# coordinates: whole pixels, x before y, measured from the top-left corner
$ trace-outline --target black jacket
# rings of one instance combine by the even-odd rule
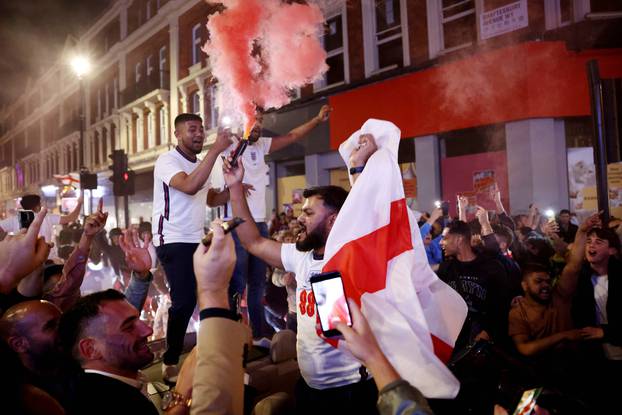
[[[121,381],[103,375],[91,373],[84,373],[80,378],[76,388],[77,389],[75,399],[68,413],[73,414],[105,415],[116,414],[133,414],[158,415],[158,411],[153,403],[136,388]]]
[[[603,328],[605,336],[603,341],[618,346],[622,346],[622,262],[611,255],[608,265],[608,298],[606,308],[607,312],[608,324],[600,325]],[[596,317],[596,305],[594,295],[594,290],[591,278],[594,273],[589,264],[585,263],[582,268],[572,306],[572,315],[576,327],[597,326]]]

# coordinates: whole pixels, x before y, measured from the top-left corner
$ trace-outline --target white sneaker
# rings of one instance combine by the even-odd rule
[[[167,365],[163,363],[162,364],[162,377],[164,382],[167,383],[175,384],[177,381],[179,370],[178,365]]]

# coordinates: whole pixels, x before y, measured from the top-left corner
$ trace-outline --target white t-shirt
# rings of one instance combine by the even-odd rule
[[[608,317],[606,308],[608,299],[608,275],[592,275],[592,282],[594,289],[594,295],[596,306],[596,310],[597,322],[600,324],[608,324]],[[603,347],[606,357],[611,360],[622,360],[622,347],[613,345],[609,343],[603,343]]]
[[[191,161],[176,148],[159,156],[154,166],[154,197],[152,222],[153,242],[155,246],[172,243],[198,243],[204,234],[204,226],[206,210],[207,191],[209,187],[209,179],[195,195],[189,195],[170,186],[170,179],[180,172],[191,173],[200,165],[201,160]]]
[[[272,141],[272,138],[266,137],[260,137],[257,142],[248,145],[241,157],[244,166],[245,172],[243,183],[249,184],[253,186],[255,190],[251,191],[247,197],[247,201],[251,213],[255,222],[266,222],[266,203],[265,194],[266,188],[269,184],[269,167],[265,162],[265,157],[269,152]],[[222,162],[220,156],[212,171],[212,175],[210,180],[214,189],[224,190],[225,184],[222,169]],[[228,220],[232,218],[232,210],[230,202],[227,202],[224,211],[223,219]],[[236,147],[238,143],[234,143],[222,153],[228,156]]]
[[[319,336],[316,330],[317,316],[310,281],[311,276],[319,274],[325,262],[324,260],[314,260],[312,251],[301,252],[296,249],[295,244],[282,244],[281,253],[281,260],[286,271],[296,272],[297,331],[297,355],[301,374],[308,385],[316,389],[324,389],[342,386],[361,381],[361,376],[359,370],[362,364],[353,357],[332,346]]]

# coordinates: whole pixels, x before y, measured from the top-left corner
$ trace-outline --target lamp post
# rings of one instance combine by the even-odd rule
[[[92,183],[86,184],[92,179],[85,165],[84,146],[85,116],[85,106],[86,102],[84,86],[84,76],[91,70],[91,64],[87,57],[82,55],[76,55],[71,61],[71,67],[78,79],[79,85],[79,142],[78,164],[80,172],[80,184],[83,197],[84,195],[84,189],[92,189]],[[90,191],[91,196],[89,199],[89,208],[92,212],[92,195]],[[87,214],[86,210],[86,206],[83,206],[85,215]],[[97,186],[97,180],[95,180],[95,189]]]

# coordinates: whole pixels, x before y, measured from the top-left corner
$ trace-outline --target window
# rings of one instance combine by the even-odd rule
[[[325,31],[321,39],[323,46],[327,53],[327,58],[326,62],[330,68],[323,79],[316,82],[314,86],[315,91],[332,86],[338,85],[349,81],[349,76],[347,46],[347,30],[345,22],[345,14],[342,9],[340,13],[326,20]]]
[[[141,64],[140,62],[135,65],[135,83],[137,84],[140,82],[141,78]]]
[[[200,98],[199,91],[197,91],[192,94],[192,112],[200,116],[201,116],[200,103]]]
[[[152,0],[147,0],[146,5],[146,20],[149,20],[152,16]]]
[[[196,64],[200,61],[202,52],[201,49],[202,40],[201,39],[201,24],[196,24],[192,29],[192,65]]]
[[[545,13],[545,27],[548,31],[554,29],[571,24],[575,21],[583,20],[582,18],[589,10],[589,2],[582,0],[553,0],[544,3]]]
[[[408,37],[406,11],[406,0],[364,0],[363,6],[364,14],[365,54],[365,67],[367,76],[386,70],[408,65],[410,61],[408,50]]]
[[[164,46],[160,48],[159,53],[159,61],[160,81],[160,88],[165,88],[166,83],[167,71],[167,48],[168,47]]]
[[[430,57],[433,58],[437,56],[441,53],[445,53],[467,47],[477,42],[478,38],[476,19],[478,14],[476,1],[472,0],[427,0],[428,18],[428,37],[429,41]]]
[[[146,72],[148,78],[154,70],[153,65],[153,55],[149,55],[146,60]]]

